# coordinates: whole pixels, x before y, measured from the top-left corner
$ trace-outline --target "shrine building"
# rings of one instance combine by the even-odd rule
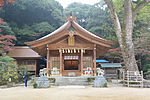
[[[28,42],[25,43],[33,50],[39,54],[39,55],[47,58],[47,75],[50,76],[68,76],[72,74],[72,75],[77,76],[84,76],[88,75],[95,76],[96,74],[96,57],[98,57],[105,53],[114,43],[110,41],[103,39],[88,31],[79,25],[76,20],[76,17],[70,15],[67,19],[65,24],[53,32],[41,38],[34,41]]]

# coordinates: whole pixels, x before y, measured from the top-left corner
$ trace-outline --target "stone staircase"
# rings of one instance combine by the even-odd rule
[[[49,77],[51,78],[55,78],[55,84],[53,85],[92,85],[93,83],[92,82],[88,82],[87,79],[89,77]]]

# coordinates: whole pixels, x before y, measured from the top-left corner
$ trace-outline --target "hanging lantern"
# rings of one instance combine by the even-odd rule
[[[68,48],[68,53],[70,53],[70,50]]]
[[[76,53],[76,49],[74,49],[74,53]]]
[[[63,54],[65,52],[63,48]]]

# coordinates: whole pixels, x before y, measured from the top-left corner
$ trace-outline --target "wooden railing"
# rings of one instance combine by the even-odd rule
[[[124,71],[123,74],[123,84],[128,87],[143,87],[143,71],[140,72],[136,71]]]

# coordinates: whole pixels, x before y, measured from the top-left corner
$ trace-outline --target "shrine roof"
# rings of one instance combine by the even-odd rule
[[[27,46],[16,46],[14,47],[13,48],[13,49],[9,51],[9,53],[7,55],[14,58],[41,58],[41,56],[37,53]]]
[[[121,68],[122,67],[121,63],[100,63],[101,67],[104,68]]]
[[[111,47],[109,46],[114,45],[114,42],[109,41],[102,38],[88,31],[82,27],[78,24],[75,17],[71,16],[70,15],[67,19],[66,23],[64,24],[59,28],[53,32],[41,38],[34,41],[28,42],[25,43],[29,46],[31,46],[38,43],[42,43],[42,42],[46,44],[48,42],[44,42],[50,39],[54,39],[52,38],[55,37],[59,35],[64,31],[66,31],[71,27],[73,27],[77,32],[78,30],[78,33],[83,35],[85,37],[90,39],[88,40],[90,40],[94,43],[92,40],[94,40],[94,41],[108,45],[107,47]]]

